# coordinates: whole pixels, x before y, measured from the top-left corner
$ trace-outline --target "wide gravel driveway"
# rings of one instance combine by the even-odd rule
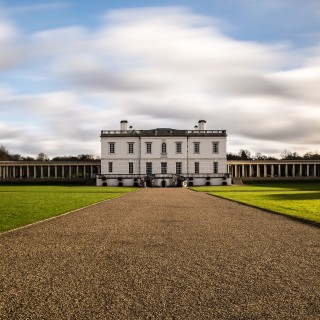
[[[212,319],[320,319],[320,228],[204,194],[184,189],[144,189],[103,203],[47,221],[0,235],[0,319]]]

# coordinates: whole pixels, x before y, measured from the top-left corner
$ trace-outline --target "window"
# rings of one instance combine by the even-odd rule
[[[200,169],[199,162],[195,162],[195,173],[199,173]]]
[[[213,153],[219,153],[219,143],[217,142],[213,142]]]
[[[167,152],[167,144],[166,143],[162,143],[161,148],[161,152],[162,154],[166,154]]]
[[[133,162],[129,162],[129,174],[133,174]]]
[[[146,145],[146,153],[151,154],[152,152],[152,143],[151,142],[147,142]]]
[[[194,142],[194,153],[200,153],[200,142]]]
[[[167,162],[161,162],[161,174],[167,174]]]
[[[146,162],[146,174],[148,175],[152,174],[152,162]]]
[[[133,154],[134,152],[134,143],[130,142],[128,144],[128,152],[129,154]]]
[[[182,143],[180,142],[176,142],[176,153],[182,153]]]
[[[114,142],[110,142],[109,145],[109,152],[110,154],[114,154],[115,152],[115,143]]]
[[[176,162],[176,174],[181,174],[182,172],[182,162]]]
[[[218,162],[214,162],[213,165],[213,171],[214,173],[218,173]]]
[[[113,172],[113,162],[108,162],[108,172],[111,173]]]

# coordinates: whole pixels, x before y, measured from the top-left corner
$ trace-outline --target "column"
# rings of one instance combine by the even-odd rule
[[[42,180],[43,178],[43,167],[41,164],[40,169],[40,176]]]
[[[93,167],[91,164],[90,169],[90,177],[93,178]]]
[[[62,171],[62,178],[66,177],[65,176],[65,173],[64,166],[63,164],[61,169]]]
[[[80,166],[76,165],[76,178],[78,178],[79,174],[79,167]]]
[[[295,164],[293,164],[292,167],[292,176],[295,177]]]
[[[15,166],[13,166],[13,178],[17,177],[16,176],[16,173]]]
[[[264,177],[267,177],[267,166],[268,165],[264,164]]]
[[[235,164],[234,171],[234,177],[237,177],[237,172],[238,174],[237,170],[238,172],[237,166],[238,168],[237,164]]]
[[[271,176],[273,179],[274,175],[274,164],[271,164]]]
[[[84,164],[83,169],[83,178],[86,178],[86,167]]]
[[[257,177],[260,177],[260,166],[261,165],[257,164]]]
[[[37,170],[35,169],[37,169],[35,165],[34,168],[34,178],[38,177],[36,176]]]
[[[309,177],[309,164],[307,164],[306,172],[306,176]]]
[[[70,164],[69,167],[69,178],[72,178],[72,168]]]
[[[286,164],[285,167],[285,177],[288,177],[288,164]]]
[[[29,165],[26,166],[27,173],[27,177],[28,179],[30,175],[29,166]]]
[[[252,177],[252,164],[250,164],[249,167],[249,177]]]
[[[20,178],[24,177],[23,176],[22,166],[20,166]]]
[[[57,178],[57,165],[54,166],[55,172],[55,178]]]
[[[281,177],[281,166],[282,165],[278,164],[278,177]]]
[[[301,178],[303,175],[302,168],[303,170],[302,164],[300,164],[299,172],[300,170],[299,175]]]
[[[242,164],[242,170],[241,174],[242,172],[241,177],[246,177],[245,170],[245,166],[246,165]]]

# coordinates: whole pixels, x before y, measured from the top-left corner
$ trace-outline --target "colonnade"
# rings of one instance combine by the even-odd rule
[[[97,160],[89,162],[68,162],[40,161],[0,161],[0,180],[5,179],[56,179],[60,178],[71,179],[86,179],[95,178],[101,171],[101,162]],[[288,178],[311,177],[320,178],[320,160],[314,161],[308,161],[300,160],[294,161],[270,160],[266,161],[260,160],[228,160],[228,170],[232,178]]]
[[[92,162],[86,162],[70,163],[66,162],[62,163],[58,163],[46,161],[42,162],[38,161],[31,162],[21,161],[0,161],[0,179],[22,179],[20,178],[29,179],[45,179],[54,179],[61,178],[74,179],[78,178],[82,179],[95,178],[96,174],[100,173],[100,161]]]
[[[293,177],[291,178],[306,177],[320,177],[320,160],[314,161],[280,161],[282,160],[268,161],[256,160],[252,161],[244,160],[245,161],[237,160],[232,161],[228,161],[229,172],[233,178],[286,178]]]

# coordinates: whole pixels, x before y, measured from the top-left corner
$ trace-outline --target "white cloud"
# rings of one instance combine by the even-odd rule
[[[19,39],[19,33],[12,24],[6,21],[0,21],[0,49],[1,47],[0,54],[0,69],[6,69],[16,64],[22,57],[22,52],[21,47],[18,43]]]
[[[33,93],[28,95],[16,94],[6,86],[0,99],[0,108],[12,113],[25,113],[25,117],[18,120],[20,127],[26,129],[27,134],[20,137],[21,144],[8,141],[7,147],[20,145],[21,149],[36,153],[41,151],[54,155],[74,153],[99,153],[99,134],[101,129],[117,128],[120,120],[126,117],[136,129],[167,126],[182,128],[192,128],[198,118],[206,118],[211,129],[228,129],[230,145],[249,149],[254,148],[253,152],[268,150],[278,153],[287,145],[286,150],[305,144],[305,152],[318,144],[317,130],[320,119],[319,109],[320,97],[318,89],[320,65],[320,54],[315,48],[304,55],[285,45],[269,45],[235,40],[222,34],[216,21],[178,8],[154,9],[121,10],[109,12],[100,28],[91,31],[79,26],[43,31],[30,36],[31,55],[30,66],[37,61],[35,72],[40,69],[53,82],[66,87],[63,91]],[[11,51],[11,40],[20,36],[13,33],[9,26],[0,24],[0,42]],[[10,65],[9,60],[3,64]]]

